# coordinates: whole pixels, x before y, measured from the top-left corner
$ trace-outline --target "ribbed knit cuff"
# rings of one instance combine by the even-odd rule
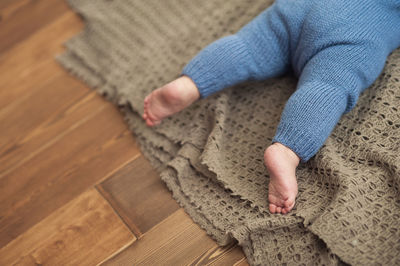
[[[315,141],[315,137],[311,136],[309,132],[305,132],[296,129],[288,125],[283,124],[278,128],[277,132],[272,141],[273,144],[277,142],[282,144],[290,148],[293,152],[297,154],[301,160],[301,162],[305,162],[309,160],[320,148],[320,144]]]
[[[326,84],[315,82],[310,82],[300,85],[287,102],[275,135],[272,142],[278,142],[288,147],[299,156],[302,162],[306,162],[317,153],[330,134],[344,112],[348,103],[347,96],[344,89],[335,88]]]
[[[243,67],[244,65],[249,64],[251,59],[247,48],[243,41],[235,35],[231,35],[218,40],[212,43],[204,49],[185,66],[182,72],[182,74],[190,77],[194,82],[199,90],[201,97],[204,98],[227,87],[231,86],[247,79],[248,79],[249,75],[248,69]]]

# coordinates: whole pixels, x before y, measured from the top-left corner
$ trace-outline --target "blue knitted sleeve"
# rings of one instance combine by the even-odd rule
[[[282,20],[278,19],[279,16],[274,5],[267,9],[246,25],[237,33],[220,39],[210,44],[188,63],[183,70],[182,74],[189,76],[195,83],[199,90],[201,97],[206,97],[225,88],[246,80],[261,80],[280,75],[286,72],[289,66],[289,58],[288,35],[284,24]]]

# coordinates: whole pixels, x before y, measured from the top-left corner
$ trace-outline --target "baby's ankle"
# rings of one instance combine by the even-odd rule
[[[200,93],[196,85],[193,80],[189,77],[185,75],[183,75],[176,80],[182,88],[181,92],[186,94],[184,97],[192,102],[193,102],[200,98]]]
[[[283,153],[287,156],[284,156],[287,158],[297,167],[300,162],[300,157],[293,151],[288,147],[278,142],[275,142],[266,149],[264,157],[268,157],[272,155],[270,154]]]

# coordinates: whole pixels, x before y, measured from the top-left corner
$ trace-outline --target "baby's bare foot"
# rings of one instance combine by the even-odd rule
[[[200,98],[199,92],[194,82],[187,76],[183,76],[167,84],[162,87],[155,90],[146,97],[144,101],[144,111],[143,118],[148,126],[152,126],[156,125],[160,123],[162,119],[178,112],[182,110],[187,107],[195,101]]]
[[[264,157],[264,161],[270,175],[269,192],[268,198],[269,202],[269,209],[271,213],[281,213],[286,214],[294,207],[298,189],[295,171],[300,161],[299,157],[289,148],[279,143],[274,143],[265,150]]]

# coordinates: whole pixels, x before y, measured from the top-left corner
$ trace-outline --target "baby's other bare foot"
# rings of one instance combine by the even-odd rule
[[[148,126],[152,126],[156,125],[160,123],[162,119],[178,112],[182,110],[190,105],[195,101],[200,98],[199,92],[194,82],[187,76],[183,76],[167,84],[162,87],[157,89],[152,92],[145,98],[144,103],[144,111],[143,118]]]
[[[269,209],[271,213],[279,213],[286,214],[294,207],[298,189],[295,171],[300,161],[299,157],[289,148],[279,143],[274,143],[265,150],[264,157],[264,161],[270,175],[269,190],[268,201],[269,199]]]

